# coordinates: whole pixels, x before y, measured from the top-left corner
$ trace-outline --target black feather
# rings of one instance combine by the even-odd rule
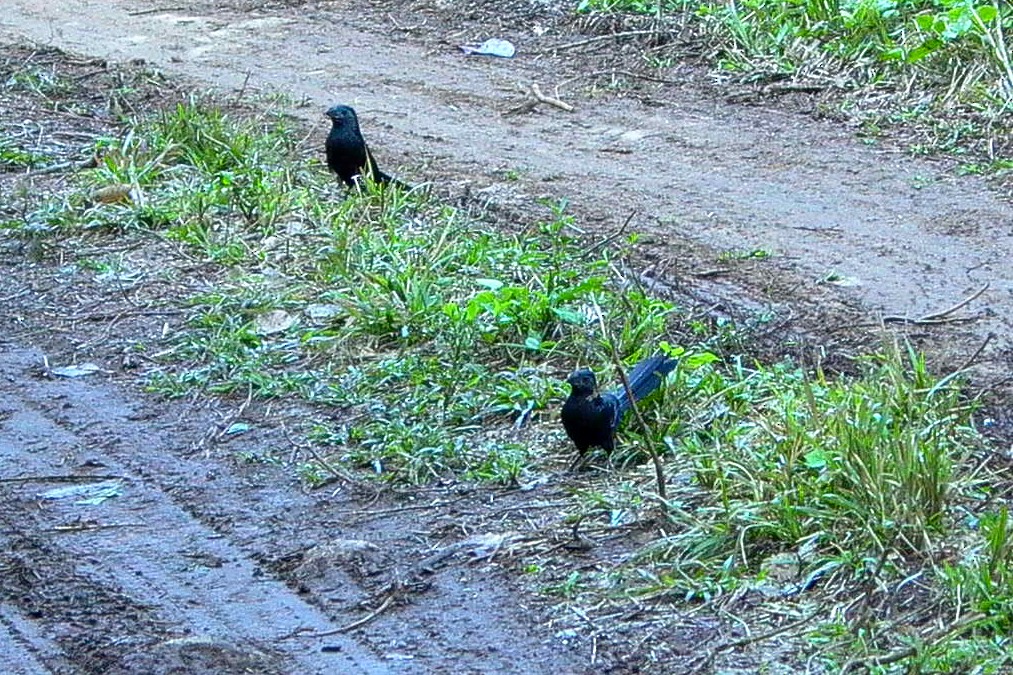
[[[364,174],[369,174],[375,182],[386,184],[393,184],[403,188],[409,187],[380,170],[361,133],[357,116],[353,108],[345,105],[336,105],[327,110],[326,115],[332,120],[332,126],[325,142],[325,148],[328,167],[349,187],[354,187]]]

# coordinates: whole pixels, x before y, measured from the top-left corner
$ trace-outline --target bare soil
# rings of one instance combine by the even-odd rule
[[[762,328],[771,357],[815,342],[829,358],[847,356],[898,329],[931,353],[940,368],[961,366],[988,339],[974,370],[980,385],[1000,385],[1011,367],[1013,208],[981,179],[955,176],[947,164],[861,143],[840,125],[802,113],[818,103],[805,95],[757,107],[730,105],[701,84],[701,70],[684,62],[664,74],[669,83],[641,82],[635,90],[586,88],[615,45],[550,54],[547,48],[584,38],[552,3],[200,2],[157,4],[131,0],[7,0],[0,26],[0,47],[9,58],[46,58],[78,82],[75,103],[45,110],[10,105],[0,122],[23,131],[47,114],[46,130],[88,138],[113,124],[96,114],[115,86],[140,86],[115,65],[141,60],[166,76],[128,99],[136,106],[159,105],[177,95],[174,83],[210,88],[242,104],[252,92],[285,94],[287,111],[304,119],[310,148],[319,145],[327,128],[319,113],[335,101],[355,105],[381,165],[414,182],[429,181],[449,199],[484,202],[509,223],[529,217],[531,197],[567,198],[578,223],[595,241],[610,234],[634,211],[638,264],[657,287]],[[170,302],[198,279],[127,290],[119,298],[20,243],[0,249],[0,467],[0,673],[642,672],[659,662],[675,673],[704,647],[736,633],[715,619],[648,607],[650,631],[635,633],[612,624],[562,613],[535,598],[517,574],[526,548],[546,544],[569,567],[605,568],[649,533],[650,522],[586,551],[571,551],[557,512],[573,478],[554,476],[550,485],[512,491],[452,484],[397,494],[350,486],[304,493],[279,455],[301,410],[241,401],[159,402],[133,389],[138,365],[129,348],[181,320]],[[511,61],[464,56],[456,45],[489,37],[509,37],[521,50]],[[531,82],[577,106],[573,114],[547,107],[507,116]],[[97,362],[107,371],[84,379],[52,378],[46,363]],[[98,484],[114,493],[95,505],[50,491]],[[58,192],[68,173],[32,177],[29,189]],[[17,47],[46,44],[82,56],[70,58]],[[235,438],[223,432],[239,418],[253,430]],[[977,291],[989,287],[968,306],[932,319]],[[147,252],[148,267],[156,268],[159,252]]]

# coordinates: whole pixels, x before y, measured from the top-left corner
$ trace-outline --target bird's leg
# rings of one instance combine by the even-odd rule
[[[587,468],[587,462],[588,456],[586,452],[578,452],[577,456],[569,463],[567,471],[572,472],[578,472]]]

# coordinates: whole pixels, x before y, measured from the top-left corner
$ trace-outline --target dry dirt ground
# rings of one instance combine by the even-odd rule
[[[847,129],[796,111],[816,104],[803,96],[784,108],[731,106],[699,83],[700,71],[687,64],[669,69],[666,83],[643,83],[635,92],[586,92],[587,73],[598,70],[601,47],[550,54],[548,48],[580,39],[550,4],[418,2],[187,2],[6,0],[0,20],[0,43],[48,45],[119,64],[140,58],[169,77],[243,98],[253,92],[286,94],[315,144],[326,131],[319,112],[336,100],[356,105],[380,162],[413,182],[430,181],[450,199],[480,199],[507,214],[538,196],[568,199],[579,224],[597,240],[635,213],[631,227],[646,234],[637,251],[647,277],[742,320],[770,317],[771,354],[795,348],[785,336],[808,335],[831,355],[846,353],[899,326],[943,366],[961,365],[991,336],[977,360],[979,381],[994,384],[1009,375],[1011,363],[1013,208],[980,179],[954,176],[947,165],[858,142]],[[677,673],[680,658],[721,637],[719,622],[686,617],[658,649],[635,637],[563,620],[528,595],[479,534],[524,530],[522,511],[550,510],[561,492],[530,495],[453,486],[382,496],[355,487],[304,494],[285,468],[240,458],[291,445],[276,411],[256,404],[242,408],[243,420],[263,421],[238,449],[221,431],[236,419],[238,402],[166,405],[130,389],[131,371],[108,358],[126,334],[154,335],[168,315],[122,317],[115,306],[105,309],[106,324],[80,326],[72,318],[98,301],[61,267],[30,265],[23,250],[0,251],[3,274],[0,350],[0,673],[638,672],[659,655]],[[532,82],[578,106],[573,114],[549,108],[504,117]],[[465,57],[455,45],[494,36],[513,39],[521,51],[512,61]],[[76,380],[46,378],[44,363],[98,360],[113,374]],[[56,489],[98,485],[116,495],[95,505]],[[986,290],[957,312],[912,324],[900,323],[949,309],[988,284]],[[77,65],[82,79],[105,66],[84,60]],[[377,609],[370,623],[337,633]]]

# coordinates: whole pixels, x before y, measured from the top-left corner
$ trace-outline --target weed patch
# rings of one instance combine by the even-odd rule
[[[563,204],[547,204],[544,218],[515,234],[493,231],[461,212],[430,201],[426,196],[373,186],[346,195],[335,186],[321,165],[295,156],[291,133],[277,120],[231,118],[219,109],[184,103],[97,145],[98,167],[83,174],[79,192],[37,210],[25,223],[26,230],[56,233],[146,232],[178,244],[184,253],[214,267],[215,288],[190,296],[191,320],[162,356],[168,364],[150,376],[151,389],[175,397],[197,389],[216,394],[247,393],[263,398],[295,397],[337,413],[316,426],[315,437],[334,446],[335,460],[370,468],[382,477],[419,483],[452,472],[502,482],[516,481],[531,454],[506,432],[538,417],[563,395],[561,375],[576,362],[600,362],[599,314],[605,317],[619,349],[632,360],[654,349],[676,307],[648,297],[627,279],[616,277],[608,254],[589,255],[568,232],[572,221]],[[116,185],[130,186],[134,196],[119,203],[98,203],[87,196]]]
[[[916,134],[906,140],[911,147],[953,153],[975,152],[1000,172],[1013,151],[1009,143],[1009,114],[1013,99],[1013,64],[1005,38],[1013,28],[1013,8],[1006,2],[974,2],[962,0],[809,1],[755,0],[732,2],[709,0],[668,0],[664,2],[636,0],[581,0],[576,6],[580,12],[632,12],[659,16],[676,14],[688,20],[709,44],[713,63],[723,78],[749,82],[774,82],[791,78],[838,90],[845,95],[841,107],[868,127],[905,126]],[[893,90],[892,99],[885,105],[884,90]]]

